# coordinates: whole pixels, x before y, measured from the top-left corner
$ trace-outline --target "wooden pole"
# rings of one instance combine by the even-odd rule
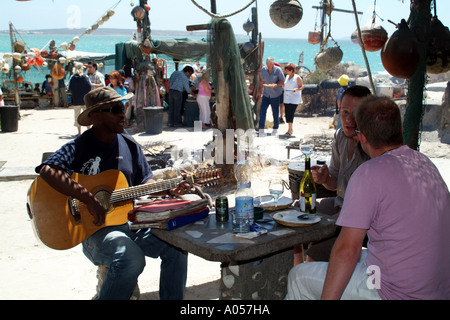
[[[368,61],[362,38],[360,26],[359,24],[357,11],[356,7],[355,0],[352,0],[352,3],[354,11],[356,24],[357,25],[359,42],[362,52],[363,56],[366,66],[370,83],[370,84],[372,88],[372,93],[376,95],[376,90],[373,81],[371,72],[370,65]]]

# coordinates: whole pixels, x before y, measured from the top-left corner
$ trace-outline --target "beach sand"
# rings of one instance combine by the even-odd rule
[[[76,129],[73,125],[73,110],[69,109],[21,110],[22,117],[19,123],[19,131],[0,134],[0,144],[2,148],[0,160],[5,162],[0,170],[0,196],[2,225],[0,235],[0,299],[11,300],[41,299],[46,300],[79,300],[90,299],[95,295],[97,282],[96,275],[97,268],[90,263],[82,252],[80,245],[69,250],[59,251],[51,249],[40,243],[35,236],[26,209],[26,201],[27,191],[34,177],[34,167],[40,163],[43,152],[52,152],[74,137]],[[281,176],[288,181],[287,164],[300,160],[300,151],[292,149],[290,159],[287,159],[286,145],[307,134],[320,134],[332,136],[334,129],[330,129],[332,114],[322,116],[296,116],[294,122],[294,136],[288,140],[283,137],[288,124],[281,124],[278,135],[255,138],[255,142],[261,158],[265,163],[255,169],[253,188],[255,195],[268,194],[266,181],[274,176]],[[185,299],[215,299],[219,298],[220,272],[220,263],[208,261],[190,254],[189,259],[187,285]],[[149,144],[165,141],[171,144],[198,149],[213,138],[209,131],[195,132],[190,128],[190,133],[166,131],[159,135],[149,135],[141,133],[133,135],[140,143]],[[427,133],[427,139],[422,142],[422,148],[438,167],[446,182],[450,186],[450,145],[440,143],[435,133]],[[160,260],[147,258],[147,265],[139,280],[141,299],[158,299],[159,274]],[[290,197],[290,192],[286,190],[285,195]],[[267,112],[270,121],[271,112]]]

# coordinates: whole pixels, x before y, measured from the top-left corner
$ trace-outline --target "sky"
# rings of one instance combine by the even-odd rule
[[[93,24],[109,9],[114,7],[116,14],[99,28],[118,28],[133,29],[137,26],[130,13],[133,6],[139,4],[139,0],[32,0],[28,1],[2,0],[3,8],[0,14],[0,30],[8,30],[10,21],[17,30],[26,30],[60,28],[88,28]],[[251,7],[257,6],[258,10],[259,31],[263,38],[281,38],[304,39],[308,37],[308,32],[320,24],[320,15],[312,6],[319,6],[320,0],[300,0],[303,10],[303,16],[299,23],[292,28],[284,29],[275,25],[271,19],[269,13],[270,6],[276,0],[256,0],[250,7],[228,19],[232,25],[235,34],[246,34],[242,26],[251,16]],[[186,30],[186,25],[204,24],[210,22],[210,17],[193,4],[191,0],[148,0],[151,9],[149,13],[152,30]],[[402,18],[407,19],[410,11],[410,0],[356,0],[357,10],[363,12],[359,17],[360,26],[370,23],[375,9],[377,20],[387,31],[390,36],[397,28],[387,20],[399,23]],[[355,18],[353,13],[343,13],[335,11],[331,16],[331,34],[334,39],[350,38],[351,33],[356,30]],[[245,6],[251,0],[216,0],[217,12],[221,14],[228,14],[238,10]],[[436,0],[437,14],[440,21],[446,26],[450,26],[450,0]],[[352,0],[333,0],[335,8],[353,10]],[[210,0],[196,0],[197,3],[205,8],[210,9]]]

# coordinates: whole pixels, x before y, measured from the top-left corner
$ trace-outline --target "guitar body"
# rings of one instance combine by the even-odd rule
[[[93,224],[93,217],[84,204],[76,200],[70,198],[57,191],[40,177],[34,180],[28,192],[27,208],[37,236],[44,244],[51,248],[62,250],[71,248],[77,245],[83,241],[98,230],[106,226],[120,225],[128,221],[128,212],[133,209],[133,200],[128,200],[111,203],[109,201],[111,194],[114,190],[127,188],[128,184],[126,178],[120,171],[114,170],[108,170],[97,175],[91,176],[74,173],[71,178],[89,190],[108,210],[105,219],[105,223],[99,227]]]

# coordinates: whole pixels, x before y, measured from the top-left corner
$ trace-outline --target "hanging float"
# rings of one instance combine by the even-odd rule
[[[371,52],[375,52],[382,49],[388,38],[388,35],[385,29],[379,24],[373,23],[366,25],[361,28],[361,35],[365,50]],[[356,33],[357,41],[359,44],[359,40]]]
[[[381,58],[383,66],[389,74],[397,78],[408,79],[414,74],[419,64],[420,56],[418,46],[418,41],[414,32],[410,30],[405,20],[402,19],[397,31],[395,31],[387,41],[381,51]]]
[[[426,60],[427,73],[434,74],[446,73],[446,72],[450,71],[450,33],[449,28],[444,26],[435,15],[432,19],[427,37],[427,62]]]
[[[331,12],[330,10],[329,19],[329,26],[328,33],[322,44],[319,52],[314,58],[314,62],[317,68],[322,71],[326,71],[330,70],[336,66],[340,63],[343,57],[343,52],[340,48],[336,41],[332,38],[331,33]],[[325,48],[327,44],[329,39],[330,39],[334,42],[334,46],[329,47]]]
[[[271,19],[274,24],[281,28],[285,28],[285,29],[293,27],[299,23],[302,18],[303,14],[303,8],[298,0],[277,0],[270,6],[269,13]]]

